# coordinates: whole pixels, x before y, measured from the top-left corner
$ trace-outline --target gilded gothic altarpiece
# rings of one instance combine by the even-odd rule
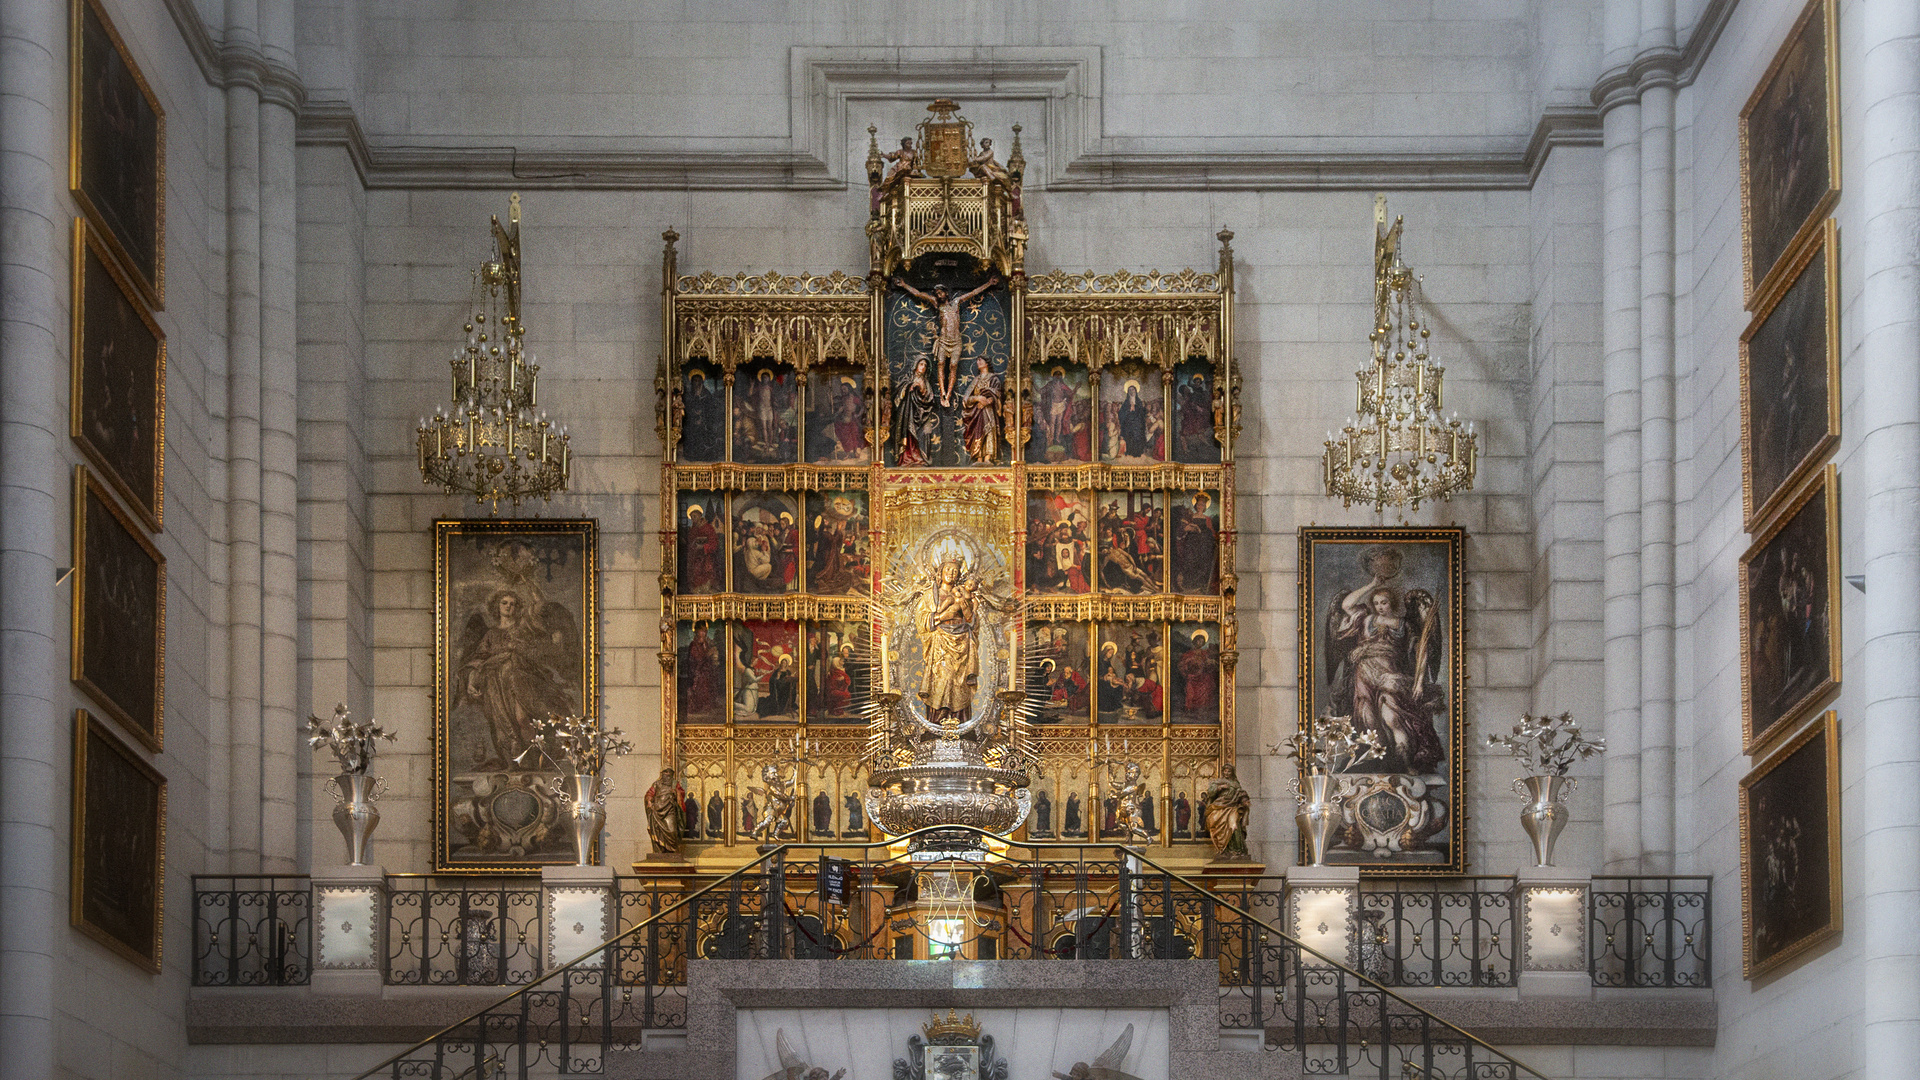
[[[795,784],[795,836],[817,842],[880,839],[864,811],[873,702],[892,690],[934,722],[968,722],[1016,706],[1028,717],[1038,761],[1024,837],[1039,840],[1123,840],[1142,817],[1154,842],[1207,852],[1200,798],[1234,747],[1234,462],[1239,379],[1231,354],[1232,234],[1222,230],[1213,272],[1027,273],[1019,127],[1004,163],[950,101],[940,100],[917,133],[886,154],[870,139],[870,265],[865,275],[682,274],[672,231],[666,232],[659,432],[667,449],[662,479],[664,754],[685,780],[685,849],[699,862],[739,861],[766,823],[765,766],[778,762]],[[1144,786],[1117,784],[1126,761],[1140,765]],[[1134,811],[1116,805],[1119,791],[1147,792]]]

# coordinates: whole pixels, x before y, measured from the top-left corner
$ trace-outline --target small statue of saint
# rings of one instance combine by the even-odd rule
[[[658,780],[647,789],[644,801],[649,836],[656,854],[678,855],[683,837],[683,814],[687,799],[685,789],[678,783],[676,771],[670,766],[661,770]]]
[[[1225,763],[1200,800],[1201,815],[1216,855],[1215,862],[1237,862],[1250,860],[1246,835],[1251,805],[1250,793],[1238,782],[1233,763]]]

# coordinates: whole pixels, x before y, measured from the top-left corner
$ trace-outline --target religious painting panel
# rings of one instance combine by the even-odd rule
[[[732,460],[739,463],[765,465],[794,463],[798,460],[798,376],[793,369],[767,361],[758,361],[739,369],[733,391]]]
[[[748,621],[732,624],[732,657],[733,722],[737,724],[758,723],[794,723],[799,719],[800,655],[799,626],[796,622],[773,621]]]
[[[164,306],[165,218],[165,114],[99,0],[73,0],[70,34],[70,186],[77,203],[103,234],[119,262],[132,273],[142,296],[155,307]]]
[[[871,697],[866,658],[868,651],[868,631],[865,625],[849,622],[822,622],[809,625],[806,660],[808,669],[807,718],[809,723],[848,724],[866,723],[862,707]]]
[[[682,621],[677,624],[676,687],[679,719],[684,724],[722,724],[726,722],[726,647],[724,627],[705,621]]]
[[[807,405],[806,426],[807,460],[815,464],[864,465],[871,459],[866,425],[865,372],[860,368],[835,366],[815,369],[807,380]]]
[[[693,362],[684,367],[682,398],[683,412],[679,460],[696,463],[719,462],[725,460],[728,429],[725,385],[719,368],[707,363]]]
[[[1220,633],[1218,623],[1175,623],[1170,630],[1171,648],[1169,680],[1173,724],[1219,724],[1221,675],[1219,651]]]
[[[1138,361],[1129,361],[1102,372],[1099,386],[1102,423],[1102,459],[1117,464],[1151,464],[1165,461],[1166,432],[1163,375],[1159,369]]]
[[[1172,590],[1181,594],[1216,595],[1220,592],[1220,499],[1218,491],[1173,492],[1171,499]]]
[[[597,715],[598,524],[592,519],[491,519],[435,521],[435,870],[445,873],[532,872],[541,866],[572,863],[575,854],[559,774],[533,747],[540,725],[553,717]],[[686,643],[690,656],[702,627],[694,627]]]
[[[1026,587],[1033,595],[1075,595],[1090,592],[1092,556],[1091,494],[1080,492],[1034,491],[1028,495]]]
[[[1103,725],[1160,725],[1165,715],[1165,663],[1161,635],[1164,624],[1141,622],[1100,624],[1096,693],[1098,722]]]
[[[1839,727],[1830,710],[1758,764],[1740,783],[1740,817],[1743,942],[1743,976],[1756,980],[1785,969],[1841,933],[1842,915],[1839,748]]]
[[[130,962],[156,974],[161,971],[167,783],[159,773],[82,708],[74,718],[72,821],[70,861],[70,924]]]
[[[1741,341],[1741,396],[1743,447],[1743,501],[1747,529],[1751,532],[1839,441],[1839,331],[1837,284],[1837,231],[1832,219],[1825,219],[1817,241],[1798,251],[1785,271],[1786,287],[1761,306]]]
[[[132,281],[113,263],[97,232],[83,219],[75,219],[70,411],[70,436],[152,531],[162,526],[167,352],[163,333],[138,296]]]
[[[807,570],[806,591],[818,595],[865,595],[870,591],[872,572],[869,550],[870,532],[867,494],[863,490],[811,492],[807,493],[806,536]]]
[[[1165,591],[1164,543],[1166,527],[1165,493],[1146,491],[1104,491],[1094,495],[1098,505],[1097,541],[1099,550],[1098,571],[1100,589],[1137,595],[1155,594]]]
[[[1029,698],[1040,705],[1035,721],[1041,724],[1084,724],[1090,722],[1092,693],[1088,624],[1079,622],[1033,622],[1027,626],[1028,642]]]
[[[685,595],[715,594],[726,591],[725,577],[728,545],[725,497],[723,493],[694,491],[677,494],[677,522],[678,592]]]
[[[1750,307],[1772,288],[1778,263],[1836,199],[1840,185],[1837,75],[1834,65],[1835,22],[1833,0],[1811,0],[1740,114],[1743,244],[1746,298]]]
[[[1327,862],[1392,873],[1457,874],[1465,871],[1460,752],[1464,744],[1463,561],[1465,531],[1458,528],[1304,528],[1300,529],[1300,725],[1306,730],[1322,716],[1350,717],[1356,729],[1378,735],[1384,754],[1352,763],[1335,777],[1334,792],[1345,822],[1329,847]]]
[[[1091,381],[1084,365],[1062,360],[1053,360],[1034,371],[1031,407],[1031,433],[1025,452],[1027,461],[1036,464],[1064,464],[1083,463],[1092,461],[1093,439]]]
[[[1750,753],[1785,734],[1839,686],[1840,673],[1837,479],[1831,463],[1792,496],[1740,560],[1740,580],[1744,748]]]
[[[1177,365],[1174,372],[1172,436],[1174,461],[1192,464],[1218,464],[1222,455],[1216,431],[1214,389],[1215,377],[1212,362],[1203,359],[1187,361]]]
[[[888,463],[902,466],[995,464],[1007,461],[1009,410],[1005,381],[1011,354],[1008,293],[997,277],[985,278],[960,266],[961,260],[933,260],[933,265],[913,270],[913,279],[897,276],[885,300],[885,346],[890,386]]]
[[[163,748],[165,668],[166,562],[143,528],[113,500],[100,479],[84,464],[75,468],[73,544],[71,678],[119,725],[156,753]]]
[[[799,583],[799,504],[797,496],[783,493],[734,494],[730,542],[733,548],[732,571],[732,591],[751,594],[783,594],[797,591]]]

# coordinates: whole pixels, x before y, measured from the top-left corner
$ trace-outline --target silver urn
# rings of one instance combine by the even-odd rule
[[[347,842],[349,865],[358,866],[368,865],[366,858],[370,837],[380,820],[380,813],[374,801],[386,788],[384,779],[364,773],[345,772],[327,781],[326,790],[338,800],[331,816]]]
[[[961,739],[943,739],[935,742],[912,764],[873,771],[865,801],[868,817],[890,836],[938,826],[966,826],[997,834],[1009,833],[1024,822],[1030,810],[1032,798],[1026,773],[986,763],[979,743]],[[971,834],[960,832],[951,837],[930,836],[931,843],[971,841]]]
[[[1550,774],[1529,776],[1513,780],[1513,790],[1528,801],[1520,814],[1521,824],[1532,842],[1536,867],[1551,867],[1556,840],[1567,825],[1568,813],[1563,797],[1571,794],[1577,783],[1576,778]]]
[[[577,866],[591,866],[594,846],[605,824],[605,800],[612,790],[612,784],[597,773],[567,773],[564,782],[567,788],[559,795],[559,800],[566,809],[572,828]]]
[[[1301,777],[1289,782],[1299,808],[1296,817],[1297,826],[1307,846],[1308,866],[1322,866],[1333,835],[1341,819],[1341,808],[1331,797],[1333,775],[1315,770],[1304,777],[1304,787]]]

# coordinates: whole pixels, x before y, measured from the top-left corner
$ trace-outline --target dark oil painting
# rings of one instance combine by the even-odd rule
[[[1741,861],[1745,924],[1744,974],[1750,979],[1770,974],[1839,932],[1841,919],[1839,822],[1838,725],[1831,711],[1758,766],[1740,785],[1742,856]]]
[[[677,497],[677,556],[679,563],[679,593],[689,595],[713,594],[725,591],[727,539],[724,494],[717,492],[696,492],[680,492]]]
[[[1740,115],[1740,136],[1742,157],[1747,297],[1752,301],[1804,228],[1838,190],[1831,48],[1833,20],[1831,0],[1811,0]]]
[[[865,372],[857,368],[828,367],[813,371],[807,381],[807,405],[806,426],[807,460],[812,463],[864,465],[870,461],[864,388]]]
[[[732,460],[748,464],[784,464],[798,461],[798,376],[791,368],[760,361],[737,372],[733,395]]]
[[[163,743],[166,584],[165,560],[131,517],[120,510],[98,478],[83,465],[76,468],[73,680],[130,733],[157,752]]]
[[[512,871],[573,861],[573,842],[559,785],[560,764],[545,756],[538,739],[541,724],[561,716],[597,716],[598,538],[594,520],[496,519],[436,521],[436,796],[437,870],[456,872]]]
[[[866,492],[857,490],[808,492],[806,528],[807,575],[806,588],[808,592],[823,595],[865,594],[870,590],[872,573],[868,551],[870,539]]]
[[[799,627],[795,622],[751,621],[732,624],[733,646],[732,662],[733,718],[734,723],[789,723],[798,721],[800,674]]]
[[[1829,220],[1820,243],[1805,249],[1790,269],[1791,279],[1785,290],[1757,314],[1741,343],[1745,483],[1744,506],[1749,531],[1838,439],[1838,350],[1834,252],[1835,231]]]
[[[1220,500],[1217,491],[1176,492],[1172,496],[1170,535],[1173,560],[1171,577],[1173,591],[1185,594],[1213,595],[1220,592]]]
[[[679,721],[684,724],[723,724],[725,720],[726,688],[726,646],[724,626],[706,621],[683,621],[677,624],[677,658],[676,673]]]
[[[1211,363],[1199,360],[1184,362],[1176,367],[1174,374],[1172,433],[1173,431],[1173,460],[1184,463],[1218,464],[1222,451],[1216,435],[1214,409],[1214,375]]]
[[[1090,590],[1091,574],[1092,525],[1089,516],[1089,494],[1080,492],[1033,491],[1029,493],[1027,517],[1026,586],[1034,595],[1063,595],[1084,594]]]
[[[1066,361],[1054,361],[1034,371],[1031,407],[1031,435],[1026,448],[1027,461],[1037,464],[1082,463],[1092,460],[1093,434],[1090,379],[1084,366]]]
[[[797,496],[778,493],[763,493],[753,495],[735,494],[730,542],[733,548],[732,591],[744,593],[777,594],[798,591],[800,558]]]
[[[868,665],[864,658],[870,654],[865,624],[846,622],[822,622],[809,625],[807,654],[808,676],[806,712],[810,723],[863,723],[866,719],[859,710],[870,696]]]
[[[684,412],[682,422],[680,460],[697,463],[723,461],[726,456],[727,424],[726,390],[719,371],[709,366],[695,363],[687,366],[682,397]]]
[[[1176,623],[1171,628],[1172,654],[1170,660],[1170,681],[1172,722],[1178,724],[1218,724],[1220,717],[1220,629],[1217,623]]]
[[[161,970],[165,848],[166,780],[83,709],[75,714],[73,835],[72,839],[70,920],[71,924],[124,958],[154,973]]]
[[[1089,663],[1088,625],[1080,622],[1034,622],[1028,628],[1027,660],[1029,672],[1029,699],[1039,703],[1038,723],[1049,724],[1057,723],[1086,724],[1091,718],[1092,686]]]
[[[1301,621],[1300,725],[1305,729],[1322,716],[1350,716],[1356,730],[1375,735],[1384,751],[1373,759],[1353,762],[1336,773],[1332,797],[1342,807],[1343,823],[1328,849],[1328,862],[1396,872],[1458,873],[1465,854],[1458,824],[1462,802],[1459,761],[1464,729],[1464,666],[1458,653],[1462,616],[1464,531],[1457,528],[1306,528],[1300,529]]]
[[[1159,369],[1139,362],[1127,362],[1103,373],[1100,388],[1102,459],[1116,464],[1150,464],[1165,461],[1166,432],[1163,375]]]
[[[1833,467],[1829,465],[1787,503],[1780,516],[1741,559],[1740,590],[1746,746],[1749,752],[1786,731],[1839,684],[1836,580],[1834,574],[1837,504]]]
[[[1096,691],[1098,721],[1102,724],[1159,725],[1163,719],[1166,703],[1161,623],[1100,623]]]
[[[70,434],[111,485],[123,495],[150,530],[158,530],[162,525],[165,412],[166,347],[161,331],[83,218],[75,223],[75,298]]]
[[[1098,505],[1097,539],[1099,584],[1102,590],[1137,595],[1165,592],[1164,540],[1166,527],[1165,492],[1107,491],[1095,494]]]
[[[164,303],[164,233],[165,119],[159,104],[97,0],[78,0],[74,4],[71,123],[73,130],[70,184],[78,202],[93,221],[105,231],[109,244],[134,276],[143,295],[156,307]]]

